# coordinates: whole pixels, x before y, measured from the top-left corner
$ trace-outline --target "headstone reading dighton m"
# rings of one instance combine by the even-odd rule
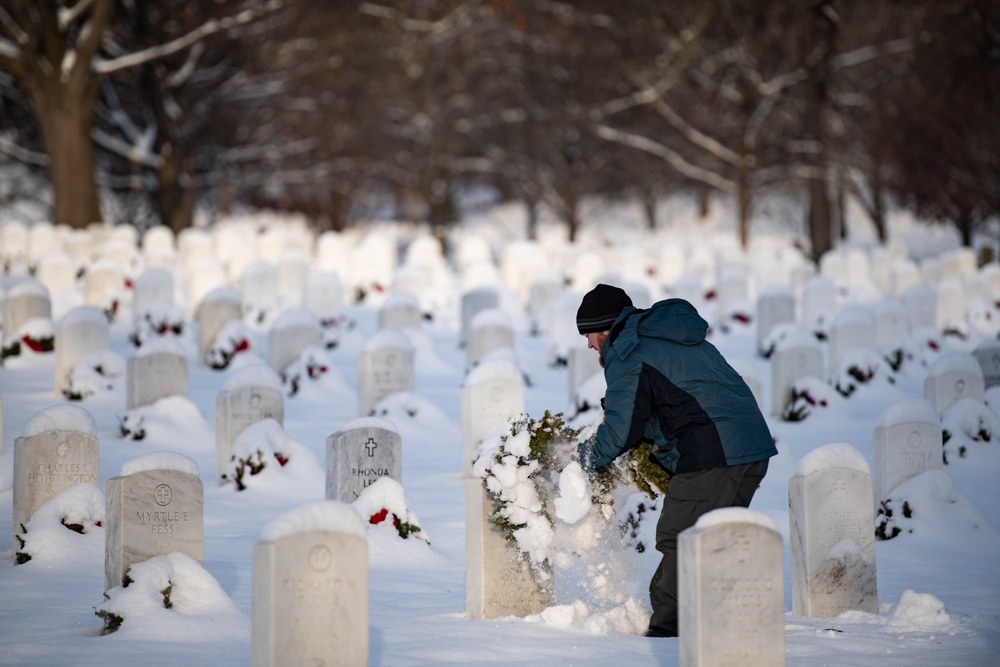
[[[684,667],[707,667],[721,665],[753,665],[757,667],[783,667],[785,663],[785,642],[782,540],[774,521],[766,515],[749,509],[739,507],[714,510],[702,516],[695,525],[678,535],[678,624],[680,665]]]
[[[252,363],[239,368],[226,378],[216,398],[216,478],[220,479],[226,469],[232,453],[232,446],[238,436],[251,425],[265,419],[274,419],[279,425],[283,425],[284,409],[284,396],[280,379],[270,367],[262,363]]]
[[[387,420],[373,417],[362,417],[349,422],[340,430],[329,436],[326,441],[326,499],[350,503],[357,499],[364,489],[380,478],[388,476],[400,483],[402,462],[400,434],[393,423]]]
[[[776,344],[771,360],[771,405],[770,414],[781,415],[791,399],[791,391],[795,382],[801,378],[809,376],[822,380],[824,376],[822,348],[813,335],[802,331],[791,333]]]
[[[367,416],[378,401],[391,394],[403,391],[414,391],[414,360],[415,352],[408,336],[400,330],[387,329],[376,333],[368,342],[358,357],[358,416]]]
[[[465,475],[470,475],[479,444],[491,430],[524,412],[524,386],[520,370],[510,361],[498,359],[484,362],[470,371],[461,389],[462,455],[461,471]]]
[[[105,591],[124,584],[129,566],[153,557],[180,551],[201,563],[203,557],[204,493],[196,462],[184,455],[173,452],[157,452],[123,463],[118,476],[108,479],[106,485]]]
[[[296,507],[265,525],[253,552],[252,615],[252,667],[362,667],[368,664],[369,650],[368,549],[365,524],[359,514],[347,504],[333,501],[317,501]]]
[[[465,480],[466,587],[466,606],[468,619],[486,619],[512,615],[521,617],[539,613],[553,604],[553,582],[551,573],[542,574],[534,569],[527,557],[522,557],[514,543],[507,540],[503,534],[489,519],[494,505],[487,493],[483,480],[477,477]]]
[[[789,511],[793,614],[815,617],[832,617],[850,609],[878,614],[874,516],[872,483],[866,459],[855,448],[845,443],[834,443],[817,448],[800,460],[796,473],[789,481]]]
[[[902,482],[930,469],[939,469],[943,467],[943,450],[942,429],[938,413],[930,402],[921,398],[912,398],[899,401],[891,405],[882,412],[873,431],[873,498],[876,505],[888,499],[890,491]]]
[[[39,507],[62,491],[80,483],[98,483],[99,445],[95,421],[87,411],[75,405],[66,404],[46,408],[35,415],[24,425],[21,437],[15,438],[13,473],[13,531],[16,536]]]
[[[60,392],[68,386],[71,373],[76,363],[92,352],[110,349],[110,332],[107,317],[102,310],[94,306],[79,306],[72,309],[61,318],[56,327],[54,344],[55,352],[55,391]]]
[[[972,354],[955,350],[948,350],[940,355],[930,366],[924,384],[924,395],[934,406],[938,412],[942,413],[961,398],[972,398],[978,401],[983,401],[985,392],[985,382],[982,369],[977,360]]]

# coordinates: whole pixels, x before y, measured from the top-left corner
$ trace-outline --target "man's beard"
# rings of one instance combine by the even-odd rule
[[[605,367],[605,362],[602,351],[598,351],[599,359],[599,364],[602,369],[606,368]]]

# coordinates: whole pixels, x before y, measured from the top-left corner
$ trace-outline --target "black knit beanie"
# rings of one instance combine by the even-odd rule
[[[620,288],[604,284],[599,284],[584,296],[576,316],[579,333],[583,335],[611,330],[611,326],[625,308],[633,305],[631,300],[625,291]]]

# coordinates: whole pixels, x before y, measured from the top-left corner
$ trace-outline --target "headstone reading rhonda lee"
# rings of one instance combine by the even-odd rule
[[[158,452],[130,460],[123,464],[118,476],[108,479],[106,485],[106,506],[107,528],[105,540],[105,591],[123,585],[130,565],[158,556],[180,551],[201,563],[203,554],[204,496],[197,464],[186,456],[173,452]]]
[[[705,667],[721,665],[753,665],[757,667],[784,667],[785,660],[784,611],[782,541],[774,521],[766,515],[746,508],[724,508],[704,514],[694,526],[682,532],[678,538],[679,664],[683,667]]]
[[[284,409],[284,399],[280,377],[268,366],[261,362],[247,364],[234,371],[226,378],[216,398],[216,475],[219,480],[226,469],[232,453],[232,446],[237,437],[249,426],[264,419],[274,419],[279,425],[283,425]]]
[[[394,393],[404,391],[414,391],[414,363],[415,351],[408,336],[400,330],[388,329],[376,333],[368,342],[359,355],[357,368],[358,416],[367,416],[378,401]]]
[[[873,431],[873,499],[877,507],[882,501],[887,500],[892,489],[904,481],[930,469],[939,469],[943,467],[943,448],[942,429],[937,411],[929,401],[921,398],[899,400],[882,412]]]
[[[467,615],[468,619],[482,619],[513,615],[521,617],[542,612],[553,603],[552,575],[534,569],[528,559],[520,555],[517,549],[489,519],[494,508],[482,478],[476,477],[465,480],[466,572],[466,595]]]
[[[349,422],[339,431],[329,436],[326,442],[326,499],[350,503],[357,499],[364,489],[380,478],[387,476],[401,483],[401,438],[394,424],[388,420],[372,417],[362,417]]]
[[[98,454],[99,446],[95,422],[89,413],[78,406],[66,404],[46,408],[28,420],[14,444],[13,490],[13,531],[16,536],[38,508],[60,492],[79,483],[98,483]]]
[[[833,617],[849,609],[873,613],[878,613],[872,487],[867,461],[853,446],[843,443],[834,443],[817,448],[800,460],[796,473],[789,481],[789,510],[793,613],[813,617]]]
[[[188,397],[188,365],[183,349],[177,341],[170,338],[152,338],[137,350],[135,356],[127,359],[126,409],[129,410],[154,403],[160,399],[170,396]]]
[[[265,525],[253,553],[252,616],[252,667],[355,667],[368,665],[368,549],[364,522],[355,510],[346,504],[333,501],[318,501],[296,507]]]

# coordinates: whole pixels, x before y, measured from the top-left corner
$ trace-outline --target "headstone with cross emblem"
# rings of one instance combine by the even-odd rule
[[[363,490],[381,477],[387,476],[401,483],[401,438],[395,424],[385,419],[370,416],[349,421],[342,429],[328,437],[326,443],[326,499],[352,502],[358,498]]]
[[[315,501],[298,506],[265,525],[253,550],[252,615],[252,667],[313,667],[319,665],[367,665],[369,637],[368,582],[368,549],[365,525],[359,514],[347,504],[334,501]]]
[[[874,528],[873,490],[867,462],[857,449],[847,443],[833,443],[815,449],[800,460],[795,475],[789,479],[789,511],[793,614],[815,617],[832,617],[850,609],[878,614]]]
[[[13,473],[13,530],[15,537],[25,531],[25,525],[39,507],[62,491],[80,483],[98,483],[99,444],[94,420],[86,410],[75,405],[67,404],[46,408],[35,415],[24,425],[21,437],[15,438]]]
[[[203,552],[204,494],[197,464],[191,459],[176,452],[158,452],[125,462],[118,475],[106,481],[105,590],[124,585],[130,565],[157,556],[180,551],[201,563]]]
[[[824,378],[823,355],[820,344],[813,335],[804,331],[796,331],[777,342],[771,360],[771,405],[770,414],[781,415],[791,399],[792,388],[795,382],[801,378],[809,376],[822,380]]]
[[[414,365],[415,351],[409,338],[404,332],[394,329],[386,329],[375,334],[358,356],[358,416],[368,416],[377,402],[383,398],[394,393],[414,390]]]
[[[233,442],[249,426],[264,419],[272,419],[283,425],[284,409],[284,399],[280,377],[265,363],[253,363],[241,367],[230,374],[226,379],[216,398],[216,476],[220,479],[227,467],[232,451]]]
[[[954,350],[944,351],[931,365],[924,382],[924,395],[934,406],[939,413],[943,413],[946,409],[962,398],[972,398],[980,402],[984,401],[985,389],[984,374],[979,362],[971,353]]]
[[[938,413],[930,402],[922,398],[912,398],[899,401],[891,405],[882,412],[873,431],[873,498],[877,508],[881,502],[887,500],[892,489],[902,482],[930,469],[943,468],[943,450],[942,429]]]
[[[524,386],[521,373],[517,366],[509,360],[497,359],[483,362],[469,372],[461,389],[462,453],[462,471],[465,476],[471,474],[472,464],[477,458],[479,444],[488,433],[524,412]]]
[[[678,619],[680,664],[695,666],[738,664],[778,667],[785,665],[784,602],[782,540],[774,521],[765,514],[741,507],[716,510],[703,515],[694,526],[678,535]]]
[[[973,351],[973,355],[975,356],[981,367],[984,380],[984,388],[988,389],[993,386],[1000,385],[1000,340],[996,339],[984,339]]]

